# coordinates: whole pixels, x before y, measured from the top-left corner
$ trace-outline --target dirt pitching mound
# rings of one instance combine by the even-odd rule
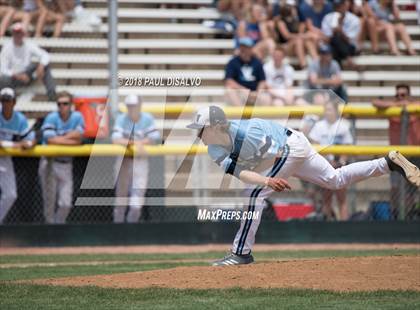
[[[420,291],[420,256],[387,256],[385,257],[361,257],[320,259],[262,263],[238,266],[216,267],[203,266],[197,267],[180,267],[169,269],[108,275],[82,276],[65,278],[34,280],[29,283],[69,286],[93,286],[119,288],[135,288],[156,287],[190,289],[227,288],[231,287],[254,288],[297,288],[320,289],[338,291],[406,290],[413,290]]]

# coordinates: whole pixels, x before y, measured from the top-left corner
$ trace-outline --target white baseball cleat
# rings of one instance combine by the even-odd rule
[[[418,187],[420,187],[420,171],[418,167],[409,161],[398,151],[390,151],[388,155],[385,158],[391,171],[396,171],[403,175],[409,182]]]

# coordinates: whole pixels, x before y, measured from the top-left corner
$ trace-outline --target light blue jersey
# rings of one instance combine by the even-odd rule
[[[43,138],[42,143],[47,144],[48,139],[58,136],[62,136],[72,131],[76,130],[83,134],[85,126],[83,118],[80,112],[72,111],[67,121],[63,121],[60,116],[59,112],[52,112],[48,114],[43,123],[42,128],[43,134]]]
[[[120,114],[117,118],[115,122],[112,135],[112,139],[119,139],[123,138],[135,141],[143,139],[148,138],[154,142],[154,143],[158,143],[160,140],[160,135],[159,131],[155,127],[154,120],[153,116],[149,113],[142,112],[139,120],[135,123],[131,120],[127,114]]]
[[[13,113],[11,119],[7,120],[4,117],[2,113],[2,107],[0,104],[0,141],[14,141],[25,140],[34,140],[35,136],[34,132],[28,133],[30,129],[26,117],[22,113],[15,111]]]
[[[239,136],[238,129],[242,131],[243,140],[237,161],[234,166],[239,165],[243,169],[251,169],[256,167],[260,163],[262,159],[268,159],[277,157],[280,151],[282,150],[286,143],[288,129],[279,124],[269,121],[256,118],[248,120],[235,120],[230,122],[229,135],[232,142],[232,149],[227,149],[219,145],[212,144],[208,146],[208,152],[212,159],[227,172],[232,163],[231,153],[234,152],[235,145],[238,145]]]

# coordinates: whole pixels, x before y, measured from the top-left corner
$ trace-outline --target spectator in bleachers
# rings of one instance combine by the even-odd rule
[[[313,58],[317,58],[316,45],[315,39],[311,33],[303,33],[300,28],[301,24],[298,15],[297,9],[293,1],[288,0],[280,5],[278,13],[273,8],[273,16],[274,14],[273,22],[271,23],[276,41],[278,43],[283,45],[290,55],[295,55],[298,59],[300,68],[304,68],[307,66],[306,55],[306,49]]]
[[[131,157],[125,156],[117,161],[115,166],[117,175],[116,199],[113,216],[114,223],[124,223],[122,222],[134,223],[138,222],[145,200],[145,196],[148,180],[148,158],[144,155],[144,146],[147,145],[159,143],[160,139],[159,131],[155,127],[153,115],[141,111],[141,102],[137,96],[130,95],[125,98],[125,104],[127,108],[127,112],[118,116],[115,123],[112,135],[112,140],[114,144],[119,144],[125,146],[135,146],[138,153]],[[130,207],[127,213],[127,206]]]
[[[325,0],[313,0],[311,4],[305,1],[302,1],[298,8],[299,15],[301,22],[305,23],[308,30],[316,32],[320,36],[322,36],[321,25],[322,27],[322,21],[325,16],[333,11],[333,8],[330,2]]]
[[[60,37],[62,29],[65,21],[65,17],[60,10],[60,8],[56,1],[49,1],[48,3],[44,0],[24,0],[24,10],[30,16],[29,21],[36,19],[35,37],[40,37],[43,35],[45,24],[54,24],[54,28],[53,37]]]
[[[214,0],[214,5],[217,9],[221,16],[219,20],[215,21],[211,20],[207,20],[203,21],[203,25],[212,28],[220,29],[225,31],[229,33],[233,33],[237,27],[238,21],[243,19],[244,14],[244,10],[243,1],[239,0]]]
[[[400,84],[396,86],[396,91],[395,98],[391,100],[377,99],[373,100],[372,104],[379,109],[394,107],[404,107],[408,105],[420,105],[420,100],[411,97],[410,90],[410,86],[405,84]],[[416,115],[410,115],[408,119],[408,130],[405,143],[409,145],[418,146],[420,145],[420,118]],[[398,218],[399,204],[399,187],[401,181],[398,174],[393,171],[390,176],[391,184],[391,205],[394,218]],[[405,141],[401,141],[401,117],[399,116],[389,118],[389,145],[401,145]],[[408,184],[407,185],[406,205],[411,207],[415,204],[416,200],[415,196],[416,190],[415,186]],[[420,161],[418,157],[416,158],[411,158],[411,161],[420,167]]]
[[[55,82],[52,76],[49,65],[50,59],[49,54],[44,50],[38,47],[35,43],[25,40],[26,29],[23,27],[22,23],[17,23],[12,26],[12,39],[4,44],[0,54],[0,88],[9,87],[13,88],[29,86],[34,80],[42,80],[45,86],[49,100],[55,101]],[[33,62],[35,57],[37,63]]]
[[[225,85],[227,98],[230,104],[237,106],[241,106],[245,103],[254,104],[258,97],[259,102],[262,98],[258,94],[259,92],[267,89],[265,73],[264,72],[263,65],[259,59],[253,55],[253,49],[254,41],[250,38],[239,38],[239,54],[231,59],[226,66],[225,71]]]
[[[269,32],[267,20],[267,13],[266,9],[262,6],[258,4],[253,4],[250,8],[246,15],[246,18],[238,23],[237,32],[236,34],[237,38],[236,42],[238,46],[240,38],[248,38],[252,39],[254,45],[253,48],[254,54],[261,60],[266,59],[264,58],[271,54],[275,47],[275,43],[271,37]]]
[[[359,35],[357,41],[357,45],[358,53],[362,51],[364,41],[366,40],[366,36],[368,35],[369,31],[369,27],[368,22],[369,16],[368,11],[366,8],[368,5],[366,0],[351,0],[350,2],[350,6],[349,11],[358,17],[360,21],[360,30]]]
[[[10,88],[3,88],[0,92],[0,148],[5,147],[21,148],[24,149],[32,147],[35,143],[35,135],[30,129],[26,118],[23,114],[14,110],[16,102],[15,92]],[[15,173],[12,158],[8,156],[0,156],[0,224],[2,224],[12,206],[17,198],[17,194]]]
[[[35,22],[35,28],[34,37],[38,37],[42,36],[42,28],[40,23],[38,19],[40,15],[41,11],[39,4],[43,3],[43,0],[24,0],[20,2],[20,9],[18,9],[14,16],[14,21],[20,21],[23,25],[24,29],[29,30],[30,28],[31,22]]]
[[[372,44],[372,49],[376,54],[379,50],[378,35],[384,35],[389,45],[391,54],[395,55],[399,55],[401,54],[398,48],[397,41],[397,35],[399,35],[406,47],[409,55],[415,55],[416,53],[414,49],[409,35],[404,24],[400,21],[400,14],[397,4],[392,0],[369,0],[366,8],[369,14],[368,23],[370,31],[370,37]]]
[[[41,183],[44,206],[44,215],[46,223],[64,224],[72,208],[73,194],[73,161],[71,157],[56,157],[49,159],[45,157],[40,160],[38,171]],[[72,110],[73,97],[70,93],[63,91],[57,94],[57,101],[58,111],[49,113],[46,117],[42,125],[43,138],[41,143],[49,145],[60,145],[73,146],[81,144],[84,132],[84,121],[82,115],[78,112]],[[58,207],[56,210],[56,201]]]
[[[411,97],[410,90],[410,86],[405,84],[398,84],[396,87],[396,91],[395,98],[391,100],[376,99],[371,102],[376,107],[380,109],[392,107],[404,107],[408,105],[420,105],[420,100]],[[409,127],[407,139],[407,145],[420,145],[420,118],[416,115],[411,115],[409,121]],[[400,117],[391,117],[389,120],[389,139],[390,145],[400,145],[401,119]]]
[[[1,21],[0,26],[0,37],[4,36],[12,20],[15,13],[15,9],[10,5],[10,1],[6,0],[0,0],[0,17]]]
[[[301,28],[306,34],[312,38],[316,47],[317,47],[321,42],[327,40],[321,29],[322,25],[322,21],[325,16],[333,11],[333,8],[330,2],[325,0],[313,0],[311,4],[305,1],[302,1],[298,8],[299,18],[302,24]],[[316,59],[317,57],[312,56]]]
[[[328,100],[324,105],[324,118],[316,123],[310,132],[309,137],[313,142],[324,146],[333,145],[353,144],[353,138],[350,130],[350,126],[347,120],[341,118],[338,109],[338,105]],[[323,193],[323,199],[322,212],[327,220],[336,219],[332,206],[332,200],[334,195],[336,196],[340,212],[339,217],[340,220],[346,220],[349,218],[346,197],[347,188],[336,190],[332,190],[322,189]],[[330,155],[324,156],[331,164],[335,169],[347,165],[347,156],[345,155],[338,156]]]
[[[347,94],[343,84],[343,81],[341,75],[341,70],[338,62],[333,59],[331,49],[328,45],[321,45],[319,49],[320,58],[317,60],[311,63],[308,69],[308,80],[306,84],[309,89],[330,89],[334,91],[341,99],[347,102]]]
[[[349,0],[334,0],[334,12],[327,14],[322,21],[322,30],[324,35],[328,37],[328,41],[331,45],[334,59],[341,63],[346,62],[348,66],[355,67],[351,57],[356,55],[358,49],[357,45],[361,27],[359,18],[349,11]]]
[[[285,54],[285,50],[281,47],[276,47],[273,53],[272,59],[264,65],[264,70],[268,87],[268,91],[272,98],[271,103],[276,106],[280,106],[296,104],[294,95],[293,91],[294,75],[294,71],[293,67],[288,64],[284,62]]]

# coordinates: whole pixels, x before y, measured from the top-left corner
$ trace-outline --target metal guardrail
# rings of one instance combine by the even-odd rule
[[[256,107],[223,107],[227,118],[250,117],[270,118],[287,117],[298,118],[305,114],[319,115],[323,115],[325,109],[321,106],[289,106],[285,107],[260,106]],[[399,116],[403,113],[404,108],[400,107],[393,107],[385,109],[380,109],[370,106],[341,105],[339,109],[342,115],[346,117],[369,118],[387,118]],[[143,107],[143,111],[151,113],[156,116],[176,116],[180,114],[193,114],[197,108],[192,105],[181,104],[159,105],[149,105],[145,104]],[[420,105],[414,104],[405,107],[406,111],[411,115],[416,115],[420,117]],[[126,109],[124,105],[120,105],[120,110],[125,111]]]
[[[108,144],[88,144],[90,145],[74,146],[40,145],[28,150],[24,150],[13,148],[0,148],[0,156],[33,157],[39,157],[43,156],[47,157],[70,156],[74,157],[105,156],[135,155],[137,151],[131,147],[126,147],[118,145]],[[420,147],[416,146],[403,146],[399,145],[385,146],[366,146],[344,145],[337,145],[327,146],[314,145],[315,149],[321,154],[346,155],[358,156],[377,155],[384,155],[393,150],[399,150],[403,155],[416,157],[420,157]],[[145,146],[145,153],[143,152],[140,154],[150,156],[175,155],[200,155],[207,154],[207,147],[199,145],[181,145],[177,146],[161,145],[156,146]]]

